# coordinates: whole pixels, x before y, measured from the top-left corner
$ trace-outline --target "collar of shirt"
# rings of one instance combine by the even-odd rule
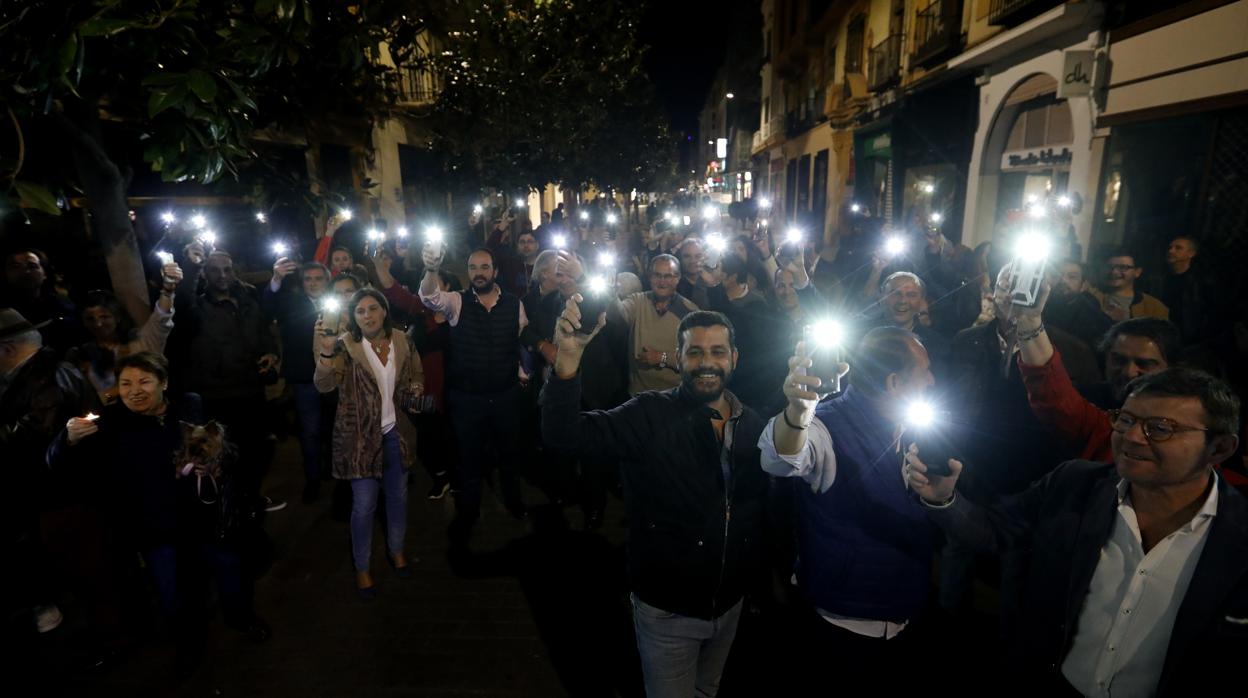
[[[736,396],[725,389],[724,396],[729,405],[730,413],[726,421],[738,421],[743,412],[743,405]],[[707,407],[711,417],[722,420],[726,418],[717,410],[713,408]]]
[[[1219,497],[1218,492],[1219,479],[1217,473],[1213,472],[1213,483],[1202,507],[1178,532],[1185,533],[1192,533],[1196,526],[1201,522],[1216,516]],[[1124,479],[1120,479],[1116,486],[1118,506],[1120,511],[1124,506],[1133,509],[1130,497],[1130,482]]]

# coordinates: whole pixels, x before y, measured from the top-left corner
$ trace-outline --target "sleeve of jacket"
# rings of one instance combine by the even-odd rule
[[[546,383],[541,394],[541,423],[543,442],[549,447],[560,452],[579,457],[611,456],[626,459],[634,457],[646,436],[642,418],[645,409],[636,397],[611,410],[580,411],[581,391],[581,379],[579,375],[566,381],[553,374]]]
[[[413,317],[422,317],[427,309],[418,296],[399,283],[395,283],[390,288],[381,289],[391,307]]]
[[[134,351],[148,351],[163,354],[169,336],[174,326],[173,319],[175,311],[171,306],[170,312],[166,313],[157,305],[139,330],[133,343]]]
[[[1030,366],[1018,359],[1018,363],[1030,406],[1039,421],[1055,433],[1067,449],[1085,459],[1104,462],[1109,456],[1110,421],[1107,414],[1088,401],[1077,391],[1063,365],[1060,353],[1055,349],[1050,361],[1042,366]]]
[[[401,336],[407,344],[409,352],[409,359],[404,368],[404,378],[407,385],[415,383],[425,386],[423,366],[420,356],[411,340],[405,335],[398,335],[396,331],[396,336]]]
[[[991,507],[979,505],[958,493],[950,505],[943,507],[927,507],[929,517],[940,526],[947,536],[976,551],[997,554],[1007,549],[1027,546],[1057,470],[1055,470],[1020,493],[1003,499]]]
[[[334,350],[335,357],[332,363],[326,367],[320,359],[316,360],[313,378],[313,382],[319,393],[330,393],[336,391],[345,373],[346,367],[345,351],[340,339]]]

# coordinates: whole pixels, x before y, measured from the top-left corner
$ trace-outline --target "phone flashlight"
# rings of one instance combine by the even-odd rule
[[[1014,242],[1013,284],[1011,292],[1012,304],[1029,307],[1036,305],[1044,278],[1045,263],[1052,251],[1052,242],[1047,235],[1034,231],[1027,231],[1020,234]]]
[[[173,263],[174,259],[173,255],[166,251],[157,251],[155,254],[160,261],[162,266]]]
[[[344,221],[348,221],[352,220],[353,216],[353,212],[348,208],[344,208],[339,211],[339,217]]]
[[[938,212],[932,212],[929,216],[929,222],[933,224],[939,224],[943,222],[943,215]]]
[[[664,213],[664,220],[669,222],[673,220],[673,215],[671,211],[667,211],[665,212]]]
[[[321,304],[324,330],[326,335],[336,334],[339,329],[341,302],[337,297],[329,296],[324,299]]]
[[[808,375],[818,376],[821,380],[820,386],[809,388],[821,397],[841,391],[838,367],[841,356],[841,350],[845,337],[844,327],[839,321],[824,318],[804,327],[804,336],[808,345],[808,355],[813,364],[807,370]]]
[[[887,238],[884,244],[884,252],[886,256],[892,258],[902,255],[906,250],[907,245],[905,239],[900,236],[893,235]]]
[[[785,244],[800,244],[803,240],[803,234],[801,230],[796,228],[791,228],[786,231],[785,238]]]
[[[408,237],[409,233],[408,229],[403,226],[399,226],[396,231],[396,237],[400,239],[405,239]]]
[[[285,243],[281,242],[275,242],[272,247],[273,253],[279,256],[282,256],[288,253],[289,248]]]
[[[616,261],[615,256],[611,251],[604,251],[598,254],[598,262],[601,267],[607,268],[614,267]]]
[[[767,198],[761,198],[759,201],[759,207],[763,209],[770,209],[772,205],[771,199]]]
[[[198,229],[201,229],[205,227],[207,223],[205,215],[199,214],[195,214],[190,218],[190,222],[192,226]]]
[[[255,212],[255,218],[258,222],[263,223],[267,222],[267,217],[265,213],[261,212]]]
[[[709,249],[717,253],[723,253],[727,248],[727,242],[721,233],[715,232],[709,234],[706,238],[706,243]]]
[[[860,204],[856,203],[852,203],[850,206],[850,211],[856,214],[861,212],[862,208]]]
[[[597,324],[599,315],[605,310],[608,292],[611,287],[606,276],[601,274],[595,274],[588,278],[585,288],[586,292],[581,295],[583,299],[580,305],[581,319],[581,326],[575,333],[586,335],[592,334]]]
[[[579,214],[579,218],[582,220],[589,220],[590,216],[590,214],[586,211],[582,210]]]
[[[214,247],[217,241],[217,236],[214,231],[209,230],[205,230],[197,236],[199,240],[209,247]]]
[[[905,407],[904,422],[905,427],[904,436],[907,444],[913,443],[917,446],[919,458],[926,466],[928,475],[942,477],[950,476],[952,472],[948,464],[949,460],[955,457],[945,429],[940,428],[948,424],[948,417],[940,412],[935,405],[925,399],[915,399]]]
[[[687,216],[683,216],[683,222],[684,226],[690,226],[691,224],[691,217],[686,215]]]
[[[562,234],[557,234],[552,236],[552,243],[556,249],[566,249],[567,245],[567,237]]]
[[[611,213],[606,216],[606,224],[613,225],[617,222],[618,218],[615,213]]]
[[[160,217],[162,221],[167,225],[171,225],[177,223],[177,218],[175,214],[171,211],[167,211],[162,213]]]
[[[704,218],[708,219],[712,219],[718,217],[718,210],[713,206],[705,206],[702,212]]]
[[[477,204],[473,206],[473,213],[479,215],[483,213],[483,208],[481,204]]]

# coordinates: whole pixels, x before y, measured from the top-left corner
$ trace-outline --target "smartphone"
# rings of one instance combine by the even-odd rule
[[[841,392],[841,382],[838,370],[838,365],[841,361],[841,348],[839,344],[827,342],[820,334],[815,325],[807,325],[804,329],[804,337],[806,342],[808,355],[813,364],[806,371],[807,375],[819,376],[821,383],[818,387],[812,387],[809,389],[819,395],[821,399],[829,395]]]
[[[927,466],[927,473],[934,476],[943,477],[951,476],[952,472],[948,464],[949,459],[957,458],[948,436],[939,429],[919,429],[908,435],[905,440],[907,444],[913,443],[917,446],[919,459]]]
[[[609,293],[605,291],[597,291],[584,290],[582,294],[583,300],[579,307],[581,314],[581,327],[575,331],[583,336],[592,334],[597,324],[599,315],[606,310],[607,302]]]
[[[1036,262],[1016,262],[1014,268],[1013,286],[1011,292],[1011,300],[1013,304],[1023,307],[1034,307],[1038,300],[1042,285],[1044,281],[1046,264],[1042,261]]]

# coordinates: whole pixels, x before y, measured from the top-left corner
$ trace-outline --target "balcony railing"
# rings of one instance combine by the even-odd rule
[[[404,105],[411,106],[424,106],[432,104],[437,98],[438,91],[437,79],[428,69],[409,67],[400,71],[400,80],[399,89],[400,95],[399,102]]]
[[[925,67],[938,62],[955,53],[959,47],[961,34],[962,0],[934,0],[924,9],[919,11],[916,16],[915,48],[913,56],[913,65]]]
[[[1063,0],[991,0],[989,8],[988,23],[992,25],[1014,26],[1034,17],[1047,10],[1062,4]]]
[[[901,50],[904,38],[902,34],[894,34],[886,38],[870,50],[869,60],[868,91],[877,92],[891,86],[897,82],[900,76],[900,66]]]

